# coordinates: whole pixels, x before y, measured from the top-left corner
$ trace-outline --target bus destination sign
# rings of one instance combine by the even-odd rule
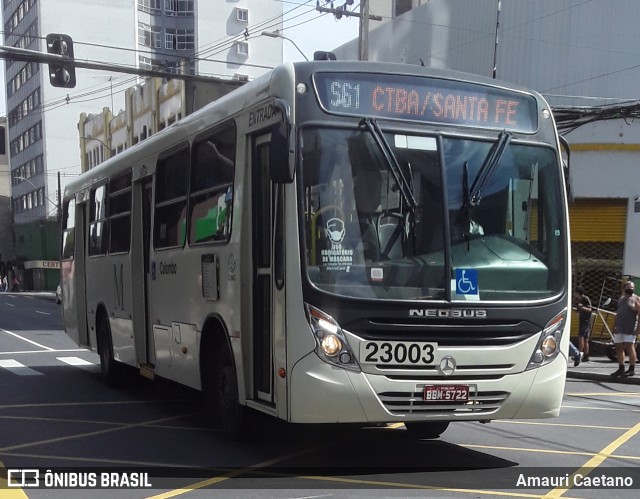
[[[319,100],[324,109],[329,112],[357,116],[392,118],[438,124],[460,125],[529,133],[535,132],[537,128],[537,105],[535,97],[524,93],[514,92],[495,87],[468,82],[437,78],[371,73],[315,73],[314,78]]]

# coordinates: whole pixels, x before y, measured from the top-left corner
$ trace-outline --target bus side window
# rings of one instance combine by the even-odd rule
[[[229,128],[203,140],[196,143],[194,147],[191,186],[189,244],[195,244],[213,241],[227,241],[230,235],[231,227],[231,216],[233,201],[233,183],[235,171],[235,141],[236,133],[235,128]]]
[[[131,183],[131,173],[130,171],[111,179],[109,185],[109,200],[108,207],[110,231],[109,246],[109,253],[123,253],[128,252],[130,248],[131,228],[131,198],[132,194]]]
[[[189,163],[189,150],[184,148],[162,159],[158,163],[156,173],[154,232],[154,247],[157,249],[184,246],[186,230],[186,216],[187,194]]]
[[[88,252],[90,256],[102,255],[106,254],[108,239],[108,222],[106,212],[107,189],[106,185],[101,185],[91,191],[90,206],[90,225],[88,237],[89,237],[89,248]]]

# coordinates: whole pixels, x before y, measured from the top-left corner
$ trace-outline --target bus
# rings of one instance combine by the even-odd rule
[[[241,434],[257,411],[293,423],[403,424],[417,438],[437,438],[452,421],[487,421],[509,418],[545,418],[558,416],[566,378],[570,306],[570,252],[565,170],[560,142],[549,104],[538,93],[489,78],[416,66],[383,63],[323,60],[281,65],[74,179],[66,186],[63,203],[61,262],[64,328],[76,343],[98,353],[103,374],[109,384],[121,379],[126,364],[149,378],[162,377],[203,392],[213,420],[230,434]]]

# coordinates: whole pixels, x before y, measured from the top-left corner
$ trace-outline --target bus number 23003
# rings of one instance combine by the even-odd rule
[[[367,364],[408,365],[428,365],[434,362],[437,347],[437,343],[408,342],[386,341],[388,342],[372,341],[361,343],[360,350],[360,362]]]

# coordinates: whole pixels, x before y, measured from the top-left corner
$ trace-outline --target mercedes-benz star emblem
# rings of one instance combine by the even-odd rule
[[[441,359],[438,369],[440,373],[445,376],[449,376],[453,374],[455,370],[457,365],[455,359],[451,356],[446,356]]]

